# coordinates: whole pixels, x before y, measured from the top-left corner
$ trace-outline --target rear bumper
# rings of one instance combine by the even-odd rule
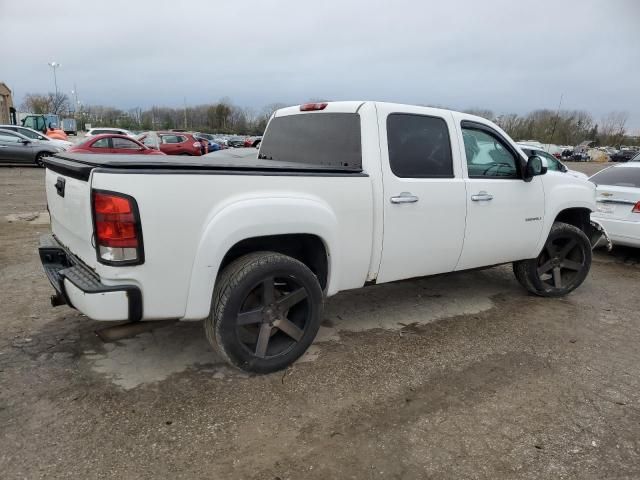
[[[56,240],[53,235],[45,235],[40,238],[39,254],[45,272],[56,293],[52,298],[52,306],[67,304],[95,320],[119,320],[138,321],[142,319],[142,295],[138,286],[128,285],[111,286],[103,284],[97,274],[85,265]]]

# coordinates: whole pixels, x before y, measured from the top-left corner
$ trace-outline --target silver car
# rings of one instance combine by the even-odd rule
[[[49,142],[37,140],[33,140],[19,133],[7,130],[0,129],[0,163],[27,164],[42,166],[44,157],[63,151],[63,148],[53,145]]]
[[[16,125],[0,125],[0,130],[7,130],[19,133],[33,140],[38,140],[46,142],[51,142],[51,145],[61,147],[65,150],[73,146],[72,142],[66,140],[56,139],[52,139],[37,131],[30,128]]]

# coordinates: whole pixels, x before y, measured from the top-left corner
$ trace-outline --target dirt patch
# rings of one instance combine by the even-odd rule
[[[289,370],[268,376],[248,376],[222,364],[206,342],[199,322],[174,325],[106,345],[93,333],[105,324],[91,321],[66,306],[52,309],[47,302],[51,292],[36,255],[37,237],[48,229],[31,221],[0,222],[0,470],[2,478],[240,478],[244,479],[413,478],[640,478],[640,295],[640,251],[627,248],[595,253],[592,272],[583,286],[565,299],[545,299],[529,296],[516,284],[508,267],[401,282],[343,293],[329,300],[319,338],[306,355]],[[11,214],[45,211],[42,169],[5,169],[0,176],[0,220]]]

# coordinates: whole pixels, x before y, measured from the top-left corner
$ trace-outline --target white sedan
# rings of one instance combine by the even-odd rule
[[[640,162],[629,162],[604,169],[589,178],[596,186],[597,211],[592,214],[592,218],[602,224],[614,245],[621,245],[633,247],[640,247]]]

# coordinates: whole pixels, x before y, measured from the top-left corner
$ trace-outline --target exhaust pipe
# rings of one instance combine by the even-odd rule
[[[54,294],[56,295],[51,295],[50,300],[52,307],[54,307],[64,305],[67,303],[63,296],[59,293]]]

